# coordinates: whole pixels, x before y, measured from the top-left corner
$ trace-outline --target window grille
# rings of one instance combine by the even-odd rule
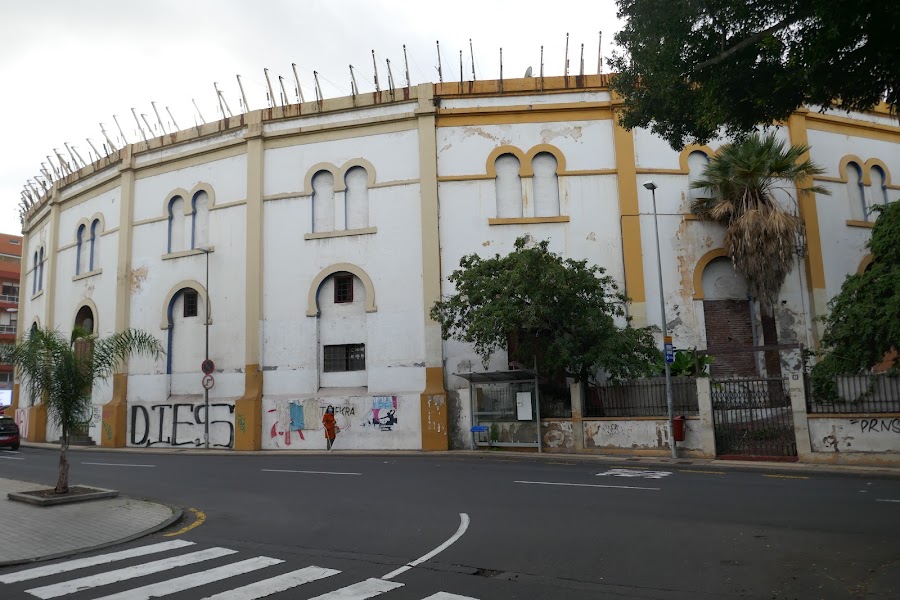
[[[365,344],[346,344],[344,345],[334,345],[324,346],[324,372],[341,372],[365,370]]]
[[[198,294],[194,291],[189,291],[184,293],[184,302],[183,317],[196,317],[198,314]]]
[[[343,275],[336,275],[334,279],[334,303],[352,303],[354,298],[353,295],[353,276],[349,274],[345,274]]]

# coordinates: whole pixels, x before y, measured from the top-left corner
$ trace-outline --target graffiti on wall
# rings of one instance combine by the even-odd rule
[[[322,418],[328,406],[333,406],[336,422],[343,433],[351,428],[351,417],[356,416],[356,408],[349,403],[335,404],[313,398],[302,400],[280,400],[275,402],[274,407],[267,412],[275,414],[275,420],[269,432],[271,439],[282,437],[286,446],[290,446],[295,433],[301,441],[306,439],[304,431],[315,431],[323,429]]]
[[[182,446],[192,445],[198,447],[204,444],[205,427],[208,418],[210,442],[211,446],[232,448],[234,444],[234,432],[233,417],[235,408],[233,403],[210,403],[208,416],[205,404],[183,403],[164,403],[160,404],[131,404],[130,427],[130,445],[147,447],[157,445]]]
[[[873,418],[869,419],[850,419],[850,425],[860,425],[860,433],[900,433],[900,418],[882,419]]]
[[[398,424],[398,402],[396,396],[375,396],[372,400],[372,407],[365,416],[361,424],[364,427],[370,426],[381,431],[392,431],[394,427]]]
[[[23,439],[27,439],[29,434],[29,410],[27,409],[16,408],[14,419],[20,431],[20,437]]]

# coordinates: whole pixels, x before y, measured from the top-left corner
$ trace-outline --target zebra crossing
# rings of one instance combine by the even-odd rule
[[[192,590],[195,597],[207,600],[257,600],[339,575],[340,570],[312,565],[271,577],[264,569],[285,563],[280,559],[263,556],[240,558],[237,550],[221,547],[194,550],[195,543],[185,540],[174,540],[134,547],[118,551],[10,572],[0,573],[0,598],[9,599],[10,586],[17,586],[25,595],[21,597],[45,600],[75,596],[83,600],[89,592],[91,600],[148,600]],[[364,600],[387,594],[384,600],[390,600],[390,592],[404,587],[403,583],[391,580],[393,573],[379,578],[369,578],[318,595],[308,600]],[[213,593],[204,593],[203,587],[249,573],[265,577],[248,584]],[[439,591],[422,600],[478,600],[471,597]],[[205,569],[207,561],[236,558],[240,560]],[[121,586],[135,584],[134,588],[108,594],[110,586]],[[153,575],[171,578],[145,583]],[[189,567],[202,569],[186,574],[179,574]],[[86,570],[96,571],[97,566],[107,570],[79,575]],[[47,579],[58,580],[63,574],[66,581],[40,582]],[[166,554],[186,549],[190,551],[172,556]],[[126,560],[133,563],[137,559],[142,562],[121,566]]]

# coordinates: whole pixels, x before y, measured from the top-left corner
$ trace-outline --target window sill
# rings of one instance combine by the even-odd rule
[[[569,216],[548,216],[546,217],[529,217],[507,218],[488,218],[488,225],[492,225],[531,224],[550,223],[565,223],[570,221]]]
[[[846,225],[850,227],[869,228],[874,228],[874,222],[863,221],[855,220],[847,220]]]
[[[170,260],[190,256],[202,255],[208,253],[197,249],[188,250],[173,252],[162,255],[162,260]],[[209,253],[214,252],[215,248],[211,245],[209,248]]]
[[[303,236],[305,240],[323,239],[339,237],[356,236],[361,235],[374,234],[378,231],[376,227],[347,230],[340,230],[312,233],[308,233]]]
[[[96,269],[91,271],[74,276],[72,279],[73,282],[88,278],[102,273],[102,269]]]
[[[44,294],[43,290],[39,290],[39,291],[31,296],[31,300],[34,300],[38,298]]]

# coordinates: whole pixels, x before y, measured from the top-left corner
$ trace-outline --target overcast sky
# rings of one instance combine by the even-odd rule
[[[620,28],[614,0],[455,0],[441,3],[404,0],[33,0],[4,0],[0,13],[0,108],[5,119],[0,157],[0,232],[19,234],[18,205],[23,184],[40,172],[40,165],[56,147],[68,159],[63,143],[70,143],[88,161],[88,137],[100,149],[100,121],[109,133],[118,137],[112,115],[117,115],[129,143],[140,139],[130,108],[156,122],[150,102],[155,100],[168,128],[167,105],[182,129],[193,126],[196,112],[191,101],[195,99],[207,122],[220,118],[213,83],[218,82],[233,112],[238,113],[240,96],[235,75],[240,73],[251,109],[266,107],[264,68],[268,68],[278,94],[277,75],[283,75],[290,99],[294,102],[292,63],[296,63],[307,102],[315,97],[312,70],[318,71],[325,98],[350,95],[349,63],[354,65],[360,91],[375,90],[371,52],[374,48],[379,62],[379,78],[383,89],[387,82],[385,59],[389,59],[398,88],[404,81],[402,45],[406,43],[412,84],[437,80],[435,41],[440,40],[445,81],[459,79],[459,50],[464,50],[464,74],[471,77],[468,41],[473,40],[477,79],[496,79],[499,75],[499,50],[502,46],[504,77],[521,77],[530,65],[537,75],[543,44],[545,76],[563,73],[566,33],[570,33],[570,72],[578,72],[581,43],[585,46],[585,72],[596,73],[598,34],[602,30],[604,59],[610,54],[613,34]]]

